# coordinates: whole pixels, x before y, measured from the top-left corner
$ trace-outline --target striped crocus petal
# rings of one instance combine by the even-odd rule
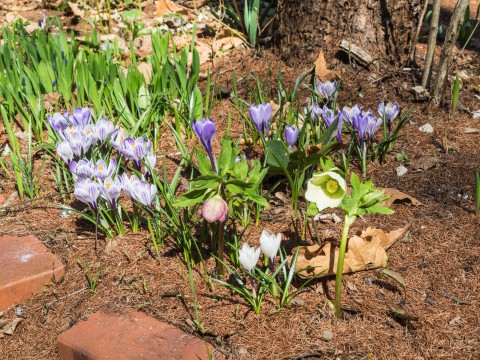
[[[157,192],[156,186],[148,183],[144,181],[140,181],[133,185],[133,199],[147,206],[151,206]]]
[[[74,195],[76,199],[90,206],[96,214],[98,211],[98,198],[100,194],[100,185],[97,183],[89,179],[78,179],[75,184],[74,191]]]

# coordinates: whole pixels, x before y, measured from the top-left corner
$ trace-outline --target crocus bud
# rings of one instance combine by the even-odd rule
[[[216,172],[216,168],[215,163],[213,156],[212,149],[212,141],[214,136],[216,132],[216,127],[212,119],[208,118],[204,118],[206,119],[201,119],[197,121],[192,121],[191,126],[194,132],[201,142],[205,149],[212,165],[212,169]]]
[[[217,222],[215,221],[224,222],[228,214],[228,207],[227,203],[223,200],[221,196],[217,194],[211,198],[205,201],[202,207],[202,214],[206,221],[210,223]]]
[[[383,102],[379,104],[378,108],[378,112],[381,117],[386,116],[385,117],[389,131],[391,131],[391,126],[393,122],[398,115],[400,111],[400,108],[398,103],[394,102],[393,103],[389,102],[385,106]]]
[[[285,140],[287,144],[291,147],[292,147],[296,144],[298,137],[298,129],[295,127],[291,125],[287,125],[285,129]]]
[[[260,256],[260,248],[256,249],[254,247],[250,247],[248,244],[244,243],[241,250],[239,250],[239,255],[238,259],[241,264],[249,273],[253,273],[256,265]]]
[[[266,256],[270,259],[271,262],[274,262],[276,256],[281,242],[281,235],[280,233],[276,235],[275,234],[271,234],[265,230],[263,230],[260,239],[261,250],[264,254]]]
[[[250,108],[250,116],[258,132],[263,136],[263,128],[268,137],[269,131],[269,126],[272,113],[272,109],[270,104],[264,102],[259,105],[252,105]]]

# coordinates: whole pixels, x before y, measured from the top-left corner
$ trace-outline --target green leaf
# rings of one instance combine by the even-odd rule
[[[248,172],[248,164],[246,160],[242,159],[242,160],[236,163],[235,163],[233,171],[235,177],[244,181],[247,176]]]
[[[383,269],[382,268],[381,273],[387,276],[395,281],[401,286],[402,286],[405,290],[406,286],[405,280],[402,275],[397,272],[394,271],[389,269]]]
[[[378,205],[374,205],[365,209],[367,213],[374,214],[382,214],[389,215],[394,213],[394,211],[386,207]]]
[[[231,169],[235,164],[235,159],[237,150],[234,144],[231,140],[222,137],[221,142],[221,151],[219,155],[218,162],[220,170],[220,176],[225,176]]]
[[[235,194],[240,194],[245,192],[245,191],[254,187],[254,183],[248,183],[242,180],[238,179],[232,179],[225,182],[225,183],[227,190]]]
[[[207,196],[208,192],[204,189],[193,189],[188,191],[184,194],[178,198],[176,200],[173,204],[174,207],[189,207],[204,201],[204,200]]]
[[[259,205],[264,207],[268,206],[268,204],[267,200],[263,197],[259,195],[248,192],[246,193],[245,194],[245,198],[251,200]]]
[[[270,140],[266,142],[265,154],[266,152],[266,161],[268,165],[287,168],[289,163],[289,156],[288,149],[282,141],[276,140]]]
[[[314,216],[318,214],[319,213],[318,208],[314,202],[310,202],[308,205],[307,210],[307,216]]]
[[[201,174],[205,176],[206,175],[210,175],[214,174],[214,172],[210,161],[207,155],[202,151],[197,151],[197,157],[198,169]]]

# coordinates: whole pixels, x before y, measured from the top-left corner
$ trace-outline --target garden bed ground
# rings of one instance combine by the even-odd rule
[[[218,353],[237,359],[366,359],[474,359],[480,357],[480,217],[474,214],[474,171],[480,167],[480,132],[465,132],[465,128],[480,129],[480,123],[466,111],[459,111],[449,120],[448,111],[413,101],[410,89],[418,79],[410,72],[384,72],[376,74],[344,65],[334,65],[343,71],[340,104],[356,97],[362,88],[361,104],[374,110],[381,99],[399,102],[403,109],[413,105],[408,123],[386,163],[369,165],[368,174],[377,186],[395,188],[417,198],[423,205],[393,204],[395,214],[390,216],[369,216],[356,222],[352,233],[372,225],[389,231],[410,224],[409,233],[388,250],[390,268],[402,274],[406,281],[405,290],[376,271],[362,272],[344,277],[344,294],[345,320],[336,320],[328,304],[334,293],[333,278],[319,281],[298,296],[294,304],[280,312],[267,298],[260,314],[256,316],[244,301],[223,288],[207,282],[206,275],[214,273],[215,263],[213,258],[206,259],[206,272],[199,265],[194,272],[200,318],[206,331],[200,335],[218,348]],[[159,262],[152,256],[147,231],[119,236],[105,246],[103,240],[95,253],[93,227],[73,214],[63,218],[53,203],[61,202],[47,171],[42,182],[42,199],[24,203],[16,200],[0,218],[0,234],[35,235],[65,264],[65,280],[22,302],[24,318],[14,335],[0,339],[0,359],[57,359],[56,336],[98,311],[113,314],[130,309],[137,309],[189,332],[195,332],[192,297],[186,268],[174,247],[166,241]],[[237,50],[215,65],[221,73],[219,84],[231,89],[231,74],[234,70],[238,79],[252,71],[262,79],[268,66],[275,75],[281,63],[268,51],[260,53]],[[263,211],[259,227],[249,227],[244,240],[257,245],[262,228],[285,234],[283,243],[288,249],[293,247],[291,205],[273,197],[275,205]],[[234,111],[229,99],[216,100],[211,116],[217,122],[218,134],[224,134],[228,110]],[[86,287],[85,260],[90,263],[94,272],[102,268],[103,275],[93,296]],[[342,224],[324,222],[319,230],[324,239],[339,239]],[[395,168],[401,165],[394,156],[404,150],[412,164],[405,164],[409,170],[402,178],[396,175]],[[304,69],[291,69],[282,64],[283,80],[291,86]],[[1,176],[0,206],[14,190],[13,183]],[[466,89],[460,98],[464,106],[477,111],[479,101]],[[166,133],[157,154],[170,154],[175,143]],[[414,171],[415,161],[436,158],[434,166],[423,171]],[[236,113],[232,112],[232,137],[240,135],[241,125]],[[435,128],[433,134],[420,132],[419,126],[429,123]],[[411,319],[401,319],[392,308],[403,310]],[[480,61],[475,58],[469,65],[478,70]],[[219,153],[219,135],[214,142],[214,152]],[[176,157],[166,157],[166,165],[176,163]],[[312,243],[311,228],[304,243]],[[331,340],[325,340],[325,331],[333,333]],[[13,307],[3,317],[15,316]],[[6,141],[5,135],[0,133],[0,145]],[[80,209],[82,204],[72,201],[72,205]],[[246,86],[240,82],[239,87],[243,92]]]

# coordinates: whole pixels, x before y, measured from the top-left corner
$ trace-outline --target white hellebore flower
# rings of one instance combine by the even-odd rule
[[[318,210],[321,211],[327,208],[333,208],[339,206],[345,194],[346,188],[346,182],[344,178],[336,172],[330,171],[331,172],[318,173],[314,174],[312,178],[308,181],[305,197],[308,201],[316,203]]]
[[[255,267],[257,263],[260,256],[260,248],[256,249],[254,247],[250,247],[248,244],[244,243],[241,250],[239,250],[239,260],[241,264],[245,269],[251,273],[253,273]]]
[[[267,231],[263,229],[260,239],[261,249],[265,256],[269,258],[271,262],[274,262],[276,256],[281,242],[281,237],[282,237],[281,233],[276,234],[271,234]]]

